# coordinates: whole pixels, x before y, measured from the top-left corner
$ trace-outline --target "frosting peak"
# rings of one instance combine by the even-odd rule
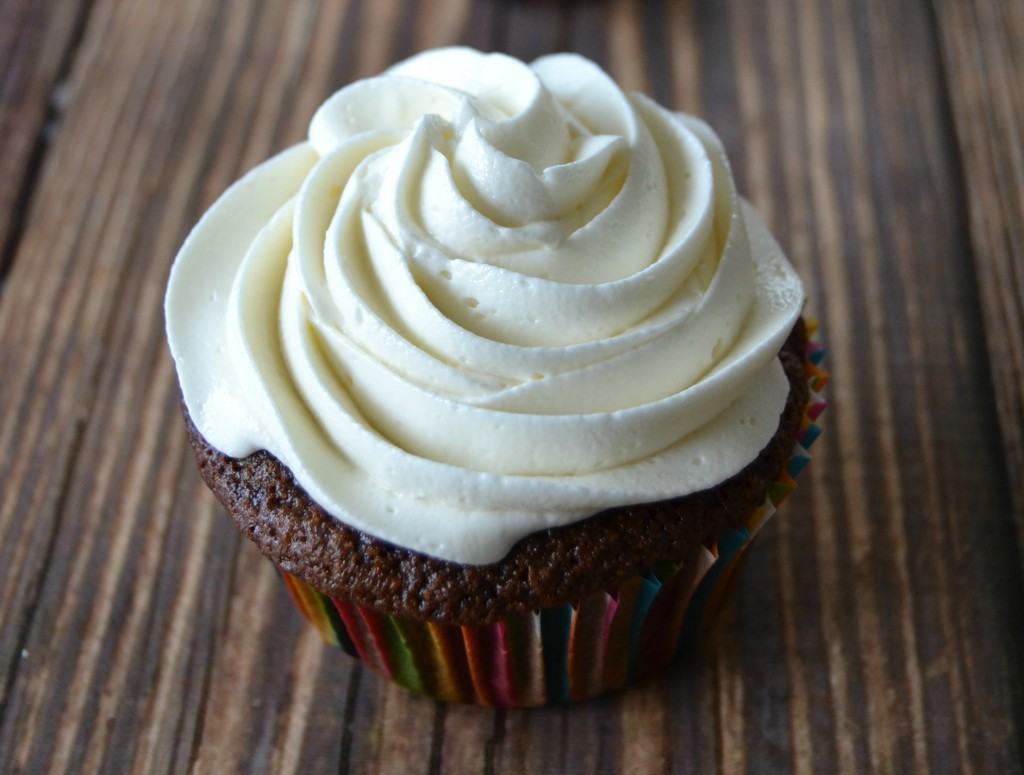
[[[314,500],[345,523],[413,550],[468,564],[496,561],[529,532],[577,520],[611,506],[678,496],[719,484],[754,459],[773,434],[789,388],[776,356],[803,305],[801,284],[760,220],[738,197],[723,149],[707,125],[620,90],[598,66],[574,54],[544,57],[529,66],[510,57],[462,49],[428,51],[336,93],[318,108],[306,142],[271,158],[233,185],[205,214],[176,257],[166,300],[167,330],[187,406],[200,432],[219,450],[237,458],[265,448],[283,461]]]

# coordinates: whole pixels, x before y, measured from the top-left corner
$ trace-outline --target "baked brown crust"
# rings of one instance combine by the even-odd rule
[[[778,476],[790,453],[808,395],[804,371],[805,327],[800,319],[779,355],[790,383],[790,392],[774,437],[755,460],[735,476],[713,488],[679,498],[609,509],[583,521],[526,536],[499,562],[484,566],[463,565],[434,558],[381,541],[332,518],[300,488],[285,465],[264,450],[240,460],[223,455],[204,440],[185,411],[189,434],[203,478],[244,533],[278,566],[332,597],[344,598],[383,612],[470,626],[495,621],[509,614],[579,600],[595,591],[615,589],[623,580],[663,562],[692,556],[700,544],[712,541],[763,502],[768,485]]]

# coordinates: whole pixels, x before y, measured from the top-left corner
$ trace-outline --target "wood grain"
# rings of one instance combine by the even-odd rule
[[[1021,5],[993,0],[640,2],[571,2],[298,0],[292,3],[122,0],[2,0],[0,20],[0,407],[0,772],[222,773],[817,772],[1008,772],[1020,770],[1024,751],[1023,504],[1019,486],[1024,464],[1024,169]],[[813,312],[820,316],[834,374],[825,434],[801,488],[763,534],[719,627],[715,648],[632,690],[576,707],[514,712],[441,705],[405,694],[324,645],[294,612],[270,565],[239,536],[198,480],[181,424],[175,379],[163,338],[161,300],[170,259],[203,209],[244,170],[301,137],[314,108],[332,90],[422,48],[456,42],[531,57],[569,47],[599,61],[623,84],[708,118],[726,142],[741,187],[765,216],[805,278]]]

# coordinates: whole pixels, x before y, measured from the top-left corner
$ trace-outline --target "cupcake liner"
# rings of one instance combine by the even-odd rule
[[[586,699],[617,689],[658,670],[705,636],[733,585],[755,536],[796,487],[795,479],[810,461],[809,449],[822,432],[816,422],[826,405],[821,396],[829,375],[820,367],[826,351],[812,338],[818,325],[809,320],[805,367],[811,392],[792,453],[779,477],[769,487],[764,503],[750,512],[739,527],[679,563],[663,563],[622,583],[617,589],[592,595],[578,602],[512,615],[493,624],[461,626],[386,614],[342,599],[328,597],[290,574],[280,572],[296,606],[328,642],[363,661],[370,668],[409,690],[442,700],[498,707],[517,707],[564,703]]]

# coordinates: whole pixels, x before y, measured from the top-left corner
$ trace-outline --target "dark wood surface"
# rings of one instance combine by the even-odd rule
[[[261,1],[0,0],[0,772],[518,773],[523,772],[1019,772],[1024,751],[1024,92],[1024,3],[998,0],[794,0],[709,2]],[[730,149],[741,187],[764,213],[805,278],[834,372],[825,434],[798,492],[763,534],[719,628],[715,649],[632,691],[567,709],[510,712],[441,705],[407,695],[330,650],[293,610],[271,567],[243,540],[199,481],[187,445],[162,327],[162,296],[170,259],[198,214],[242,171],[301,137],[315,107],[331,90],[422,48],[459,41],[527,57],[572,48],[601,62],[625,85],[709,119]]]

